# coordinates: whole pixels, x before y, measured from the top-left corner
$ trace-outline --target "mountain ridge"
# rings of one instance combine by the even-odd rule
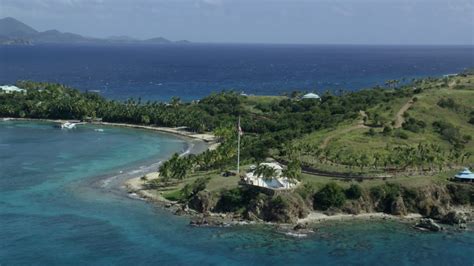
[[[105,38],[100,38],[86,37],[79,34],[67,32],[63,32],[53,29],[40,32],[32,27],[12,17],[7,17],[0,19],[0,45],[26,45],[52,43],[72,44],[79,43],[101,43],[105,44],[110,43],[125,43],[138,44],[142,43],[147,44],[185,44],[190,42],[186,40],[172,41],[162,37],[158,37],[142,40],[123,35],[117,36],[112,36]]]

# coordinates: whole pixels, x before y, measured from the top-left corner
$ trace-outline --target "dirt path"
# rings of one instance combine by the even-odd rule
[[[394,126],[395,130],[397,128],[400,128],[404,122],[404,118],[403,116],[406,111],[414,104],[413,98],[412,98],[404,105],[401,108],[397,113],[396,116],[396,118]]]

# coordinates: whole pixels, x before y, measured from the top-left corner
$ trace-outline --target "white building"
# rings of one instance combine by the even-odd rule
[[[261,187],[273,190],[286,190],[295,188],[299,182],[296,180],[291,180],[286,177],[283,177],[282,174],[283,168],[279,164],[275,163],[262,163],[259,165],[264,165],[271,168],[275,169],[275,176],[270,178],[264,178],[260,176],[255,175],[255,169],[247,173],[242,179],[245,184],[255,186]]]
[[[473,182],[474,180],[474,173],[473,173],[467,168],[464,169],[464,170],[460,172],[455,175],[455,179],[461,181]]]
[[[320,96],[314,93],[309,93],[304,95],[303,94],[302,99],[315,99],[319,100],[321,99]]]
[[[24,89],[22,89],[15,86],[5,85],[4,86],[0,86],[0,91],[2,91],[4,93],[13,93],[15,92],[24,93],[27,91]]]

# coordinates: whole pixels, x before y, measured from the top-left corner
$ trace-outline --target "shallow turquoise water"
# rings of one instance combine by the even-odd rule
[[[94,131],[94,127],[82,127],[73,131],[61,131],[46,123],[0,122],[0,265],[7,265],[91,265],[131,265],[197,265],[285,265],[306,264],[347,265],[472,265],[474,261],[474,235],[473,231],[436,234],[432,233],[420,233],[403,224],[388,222],[369,223],[357,222],[322,227],[317,233],[305,239],[296,239],[278,232],[267,226],[242,226],[231,228],[193,228],[188,226],[188,220],[141,201],[128,198],[111,184],[118,180],[104,181],[104,177],[99,176],[116,174],[144,164],[151,159],[157,161],[186,148],[185,142],[175,137],[146,131],[106,127],[103,132]]]

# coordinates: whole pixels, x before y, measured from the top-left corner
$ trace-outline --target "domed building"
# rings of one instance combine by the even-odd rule
[[[302,99],[314,99],[321,100],[320,96],[314,93],[309,93],[304,95],[303,94]]]

